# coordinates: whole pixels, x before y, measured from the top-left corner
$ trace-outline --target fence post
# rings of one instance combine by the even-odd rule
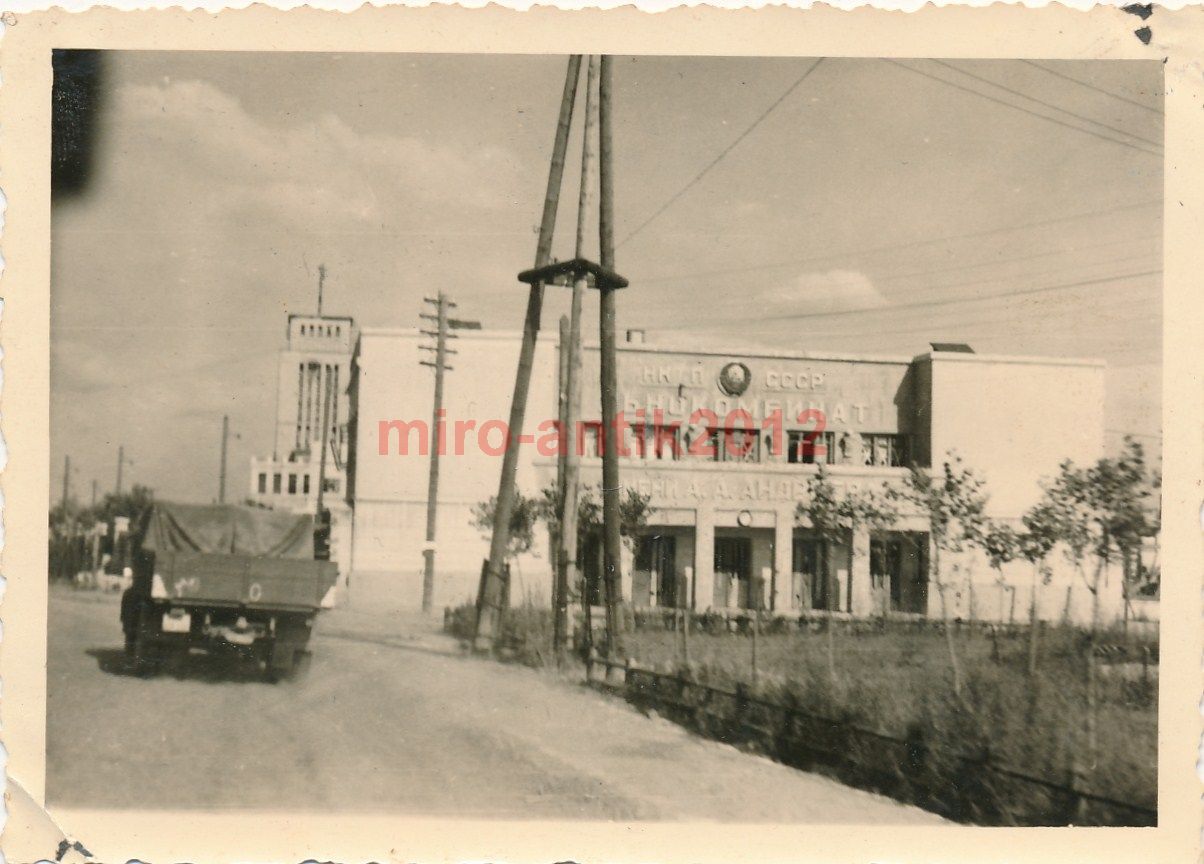
[[[748,688],[745,683],[741,682],[735,685],[735,711],[728,732],[729,743],[734,743],[744,737],[745,730],[744,726],[749,703],[748,698]]]
[[[905,780],[910,790],[912,799],[915,803],[923,807],[931,806],[931,788],[928,776],[928,768],[929,746],[922,727],[918,724],[911,724],[907,730],[905,742],[906,761],[903,767]]]
[[[1085,810],[1086,800],[1079,794],[1083,773],[1078,763],[1077,757],[1072,755],[1070,764],[1068,768],[1066,788],[1068,801],[1067,806],[1066,822],[1070,825],[1085,824]]]

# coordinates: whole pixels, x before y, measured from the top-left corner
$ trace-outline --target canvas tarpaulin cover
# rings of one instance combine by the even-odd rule
[[[151,551],[186,551],[276,558],[313,559],[313,521],[311,515],[287,513],[233,505],[192,505],[157,502],[148,510],[142,548]]]

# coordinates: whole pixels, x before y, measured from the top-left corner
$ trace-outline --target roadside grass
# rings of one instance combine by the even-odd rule
[[[962,695],[955,695],[946,637],[935,627],[834,623],[830,634],[824,621],[800,625],[796,618],[765,622],[756,640],[757,671],[755,685],[752,666],[753,640],[747,622],[733,628],[716,616],[697,616],[689,637],[689,670],[684,669],[682,632],[664,627],[664,616],[636,616],[636,627],[625,634],[627,655],[637,664],[727,689],[741,687],[762,698],[819,716],[894,737],[922,736],[937,774],[955,777],[962,757],[989,752],[993,761],[1052,783],[1066,783],[1074,774],[1076,787],[1140,806],[1157,806],[1157,662],[1144,674],[1130,666],[1128,675],[1103,673],[1097,677],[1096,757],[1093,763],[1087,737],[1087,633],[1074,627],[1050,626],[1042,629],[1037,674],[1027,673],[1028,633],[1024,630],[992,634],[983,628],[955,628],[954,643],[965,677]],[[530,666],[553,666],[551,613],[545,609],[525,604],[504,614],[499,647],[504,656]],[[463,638],[472,631],[473,608],[450,610],[447,629]],[[1126,644],[1137,657],[1143,647],[1156,652],[1156,642],[1126,640],[1118,631],[1101,634],[1102,644]]]
[[[981,631],[956,633],[955,644],[966,675],[962,698],[955,697],[945,637],[933,629],[847,633],[838,624],[831,635],[833,675],[829,662],[828,635],[822,629],[763,634],[757,639],[757,694],[807,711],[899,738],[920,730],[936,759],[952,762],[959,756],[989,750],[995,760],[1025,773],[1057,783],[1066,782],[1073,769],[1081,775],[1080,785],[1100,794],[1148,807],[1157,806],[1157,677],[1144,681],[1108,676],[1099,681],[1097,762],[1090,764],[1084,732],[1087,709],[1086,634],[1069,627],[1044,630],[1037,676],[1027,675],[1027,634],[999,638],[997,659],[993,640]],[[725,687],[752,685],[752,638],[742,634],[690,633],[690,669],[699,680]],[[682,668],[682,640],[680,632],[639,628],[626,636],[628,653],[643,664],[673,672]]]

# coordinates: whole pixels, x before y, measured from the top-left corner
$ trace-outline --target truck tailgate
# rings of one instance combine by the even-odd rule
[[[155,573],[160,579],[168,599],[176,600],[188,605],[240,605],[276,609],[312,609],[319,606],[327,590],[334,584],[338,569],[330,562],[299,559],[284,559],[192,552],[163,552],[156,554]]]

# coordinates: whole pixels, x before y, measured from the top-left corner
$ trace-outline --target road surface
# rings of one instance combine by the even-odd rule
[[[232,808],[378,812],[494,817],[918,824],[941,821],[932,814],[691,735],[669,721],[644,716],[620,700],[544,673],[460,655],[457,644],[417,619],[340,610],[325,613],[318,625],[312,670],[304,680],[271,685],[243,661],[199,655],[151,680],[134,677],[123,656],[116,597],[53,589],[50,601],[47,792],[50,805],[99,808]]]

